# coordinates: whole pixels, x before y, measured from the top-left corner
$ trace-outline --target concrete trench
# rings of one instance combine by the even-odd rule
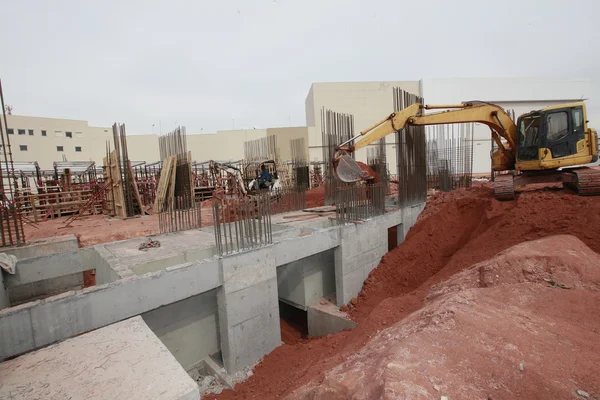
[[[390,212],[358,224],[338,226],[321,219],[289,223],[282,215],[273,216],[273,243],[263,247],[222,257],[217,257],[212,228],[156,236],[162,247],[141,251],[137,249],[143,238],[110,243],[79,249],[74,236],[56,238],[11,251],[19,259],[15,276],[2,273],[3,283],[0,287],[0,360],[29,357],[32,351],[139,316],[181,367],[191,376],[207,383],[211,375],[225,386],[281,344],[279,302],[302,311],[306,317],[307,334],[319,336],[355,327],[338,309],[357,295],[370,271],[376,267],[389,247],[400,244],[424,207],[422,204]],[[96,286],[83,288],[83,271],[95,270]]]

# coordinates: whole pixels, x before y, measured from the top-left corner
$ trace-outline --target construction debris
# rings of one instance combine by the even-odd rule
[[[157,248],[161,246],[160,242],[158,240],[154,240],[150,238],[147,238],[145,241],[140,244],[139,249],[141,251],[145,251],[148,249],[153,248]]]

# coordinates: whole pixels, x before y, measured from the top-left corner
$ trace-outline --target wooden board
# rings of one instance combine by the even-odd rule
[[[177,157],[176,156],[172,156],[172,168],[168,190],[168,196],[165,202],[166,207],[169,207],[174,205],[175,190],[176,182],[177,159]]]
[[[116,216],[122,218],[126,218],[126,210],[124,206],[124,201],[123,188],[121,180],[121,174],[120,167],[117,160],[117,153],[113,150],[110,154],[109,161],[105,156],[104,163],[106,167],[107,181],[110,181],[110,185],[108,188],[108,198],[112,200],[112,213]]]
[[[169,156],[163,160],[159,183],[158,184],[156,196],[154,205],[153,210],[154,214],[163,211],[169,192],[169,185],[171,181],[171,175],[175,176],[175,157]]]
[[[131,161],[128,161],[128,165],[129,175],[131,178],[131,182],[129,183],[133,186],[135,198],[139,206],[142,215],[145,215],[146,213],[143,206],[137,184],[135,180],[135,174],[131,165]]]

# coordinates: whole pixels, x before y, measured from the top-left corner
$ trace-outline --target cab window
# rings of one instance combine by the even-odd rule
[[[551,141],[559,140],[567,136],[569,132],[568,125],[568,113],[564,111],[552,113],[547,115],[546,119],[547,131],[547,139]]]

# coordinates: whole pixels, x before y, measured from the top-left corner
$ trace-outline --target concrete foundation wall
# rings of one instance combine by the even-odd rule
[[[312,231],[283,224],[276,225],[279,230],[288,228],[289,234],[274,237],[274,244],[242,253],[168,267],[139,276],[132,272],[136,265],[160,258],[172,262],[181,249],[185,259],[205,256],[205,249],[194,250],[202,240],[207,241],[210,234],[204,231],[165,235],[161,241],[172,244],[160,248],[157,252],[140,253],[135,240],[79,251],[81,262],[69,265],[79,271],[91,264],[96,268],[97,281],[108,283],[74,292],[69,292],[0,311],[0,359],[16,355],[141,314],[145,317],[186,368],[220,346],[224,364],[229,373],[235,373],[255,363],[281,344],[279,317],[279,296],[308,306],[335,290],[337,306],[345,304],[358,294],[365,279],[387,251],[387,228],[402,224],[402,239],[414,223],[424,205],[420,205],[389,213],[355,225],[333,226],[315,225]],[[293,278],[301,281],[302,289],[297,293],[294,285],[278,281],[277,266],[295,274]],[[44,267],[44,274],[66,266],[56,265],[51,268]],[[216,294],[216,318],[213,294],[201,295],[208,292]],[[119,258],[124,252],[129,259]]]
[[[83,288],[83,274],[79,272],[66,275],[34,282],[7,288],[11,305],[15,305],[41,298],[47,297],[71,290],[75,290]]]
[[[10,303],[8,290],[5,285],[3,272],[0,271],[0,310],[6,308],[10,307]]]
[[[34,241],[26,246],[1,249],[1,252],[13,255],[19,260],[36,257],[51,255],[56,253],[74,251],[78,250],[78,245],[77,238],[73,235],[65,235],[51,238],[47,238],[38,241]]]
[[[187,372],[201,360],[221,350],[220,344],[218,323],[217,292],[216,289],[159,308],[142,314],[143,319],[169,350]]]

